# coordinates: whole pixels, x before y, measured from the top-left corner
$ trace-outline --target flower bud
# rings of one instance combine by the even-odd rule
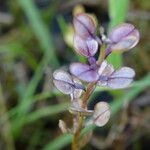
[[[74,37],[74,46],[77,53],[86,57],[90,57],[95,55],[98,49],[98,45],[97,41],[91,38],[84,39],[79,36],[80,35],[75,34]]]
[[[110,41],[110,45],[108,45],[108,46],[111,52],[112,51],[126,51],[136,46],[136,45],[139,41],[139,36],[140,38],[139,32],[132,24],[124,23],[118,26],[113,29],[112,30],[108,37],[111,42]]]
[[[100,127],[104,126],[109,120],[111,112],[110,113],[110,108],[108,103],[104,102],[101,102],[97,103],[94,109],[93,120],[92,119],[93,123],[94,124]]]
[[[87,38],[89,37],[94,38],[96,30],[96,26],[94,22],[91,17],[87,14],[82,13],[77,15],[76,15],[73,20],[74,28],[75,28],[75,32],[83,38]]]

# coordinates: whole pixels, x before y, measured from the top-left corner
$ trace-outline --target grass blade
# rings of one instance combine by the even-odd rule
[[[109,32],[112,28],[113,27],[125,21],[126,19],[126,17],[129,5],[129,0],[109,0],[109,15],[110,19],[109,30]],[[122,54],[118,53],[113,53],[108,57],[108,61],[112,64],[117,68],[121,66],[122,64]]]
[[[65,135],[62,135],[57,138],[43,148],[43,150],[58,150],[62,149],[62,148],[72,142],[71,141],[72,136],[68,134],[63,134]]]
[[[20,135],[19,134],[22,128],[23,120],[23,119],[28,110],[31,106],[31,102],[32,104],[30,97],[32,97],[40,80],[41,80],[43,73],[43,69],[50,61],[50,63],[53,67],[53,68],[58,66],[58,62],[55,54],[53,42],[52,44],[52,38],[49,33],[47,28],[40,17],[40,14],[38,10],[33,2],[33,0],[17,0],[20,5],[24,11],[34,32],[38,39],[41,47],[43,51],[44,55],[36,70],[34,75],[28,86],[26,91],[25,92],[25,93],[20,101],[18,109],[17,114],[12,122],[12,126],[15,127],[13,131],[14,136]]]
[[[41,47],[45,54],[47,54],[47,58],[48,56],[49,58],[52,66],[53,64],[53,67],[57,67],[58,65],[58,61],[56,55],[54,46],[52,42],[52,36],[51,36],[47,27],[42,20],[40,16],[40,14],[37,8],[36,8],[34,3],[33,0],[17,0],[20,5],[25,13],[34,32],[38,40]]]

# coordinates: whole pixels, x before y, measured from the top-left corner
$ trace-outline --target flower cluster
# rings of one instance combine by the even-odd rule
[[[113,29],[108,36],[107,36],[102,33],[98,36],[96,33],[97,30],[96,25],[92,19],[88,14],[79,14],[75,16],[73,22],[75,31],[74,38],[74,46],[75,50],[78,54],[83,56],[87,58],[87,64],[82,63],[80,62],[76,62],[71,64],[69,69],[70,73],[66,72],[62,70],[56,70],[53,74],[54,84],[62,93],[67,94],[71,96],[71,102],[72,104],[70,108],[70,112],[76,115],[81,114],[79,115],[87,116],[91,115],[90,121],[86,124],[94,124],[98,126],[102,126],[106,124],[110,117],[110,109],[109,105],[105,102],[100,102],[96,104],[94,110],[87,110],[87,102],[89,97],[95,88],[97,86],[101,86],[108,87],[114,89],[120,89],[128,87],[133,80],[135,73],[133,69],[128,67],[123,67],[117,70],[110,64],[106,60],[111,53],[115,51],[126,51],[134,47],[138,43],[139,39],[139,33],[137,29],[133,25],[126,23],[121,24]],[[98,51],[99,47],[100,49],[100,57],[96,61],[95,55]],[[60,128],[64,131],[64,122],[60,121]],[[88,86],[85,88],[81,82],[82,81],[88,83]]]

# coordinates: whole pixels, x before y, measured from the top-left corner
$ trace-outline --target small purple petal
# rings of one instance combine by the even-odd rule
[[[86,39],[81,38],[79,35],[75,34],[74,37],[74,46],[77,53],[86,57],[89,57],[94,56],[98,49],[98,44],[96,40],[90,38]]]
[[[110,65],[107,64],[106,61],[104,61],[101,66],[98,72],[99,72],[99,80],[97,84],[97,85],[102,86],[111,87],[109,88],[116,89],[120,89],[128,87],[131,82],[133,81],[133,76],[134,78],[135,74],[134,70],[128,67],[122,67],[121,69],[114,71],[114,68]]]
[[[113,78],[115,79],[111,79],[107,82],[107,86],[113,89],[121,89],[125,88],[129,86],[133,80],[134,79],[130,79],[118,78]]]
[[[115,27],[109,35],[110,36],[108,36],[111,42],[112,43],[108,46],[111,46],[111,51],[123,50],[127,50],[133,48],[138,43],[139,39],[139,32],[134,26],[130,24],[125,23],[120,25],[116,27]]]
[[[73,75],[86,82],[93,82],[97,80],[98,80],[99,76],[97,72],[97,70],[90,69],[92,68],[88,65],[80,63],[72,63],[70,66],[70,71]]]
[[[135,72],[132,68],[128,67],[123,67],[120,69],[115,71],[111,76],[111,78],[117,78],[121,77],[122,79],[122,77],[127,78],[133,78],[135,76]]]
[[[72,98],[79,98],[81,96],[82,92],[82,91],[84,88],[82,85],[82,84],[78,79],[74,78],[69,74],[66,72],[62,70],[56,70],[53,74],[54,81],[53,79],[54,84],[58,90],[59,90],[63,93],[66,94],[70,94]]]
[[[96,30],[96,26],[94,22],[91,17],[87,14],[78,14],[78,15],[74,17],[73,22],[76,33],[80,35],[80,36],[84,38],[91,37],[93,38]]]
[[[115,71],[109,78],[107,85],[109,87],[115,89],[119,89],[128,87],[133,80],[133,78],[135,75],[135,74],[134,70],[128,67],[124,67],[120,69]]]
[[[66,72],[62,70],[57,70],[53,73],[54,81],[53,79],[54,84],[58,90],[59,90],[63,93],[67,94],[71,94],[73,91],[73,85],[72,87],[73,82],[71,77],[70,74],[69,74]]]
[[[120,89],[128,87],[133,80],[133,78],[135,75],[135,73],[133,69],[128,67],[123,67],[120,69],[115,71],[109,78],[107,85],[108,86],[111,88],[116,89]]]

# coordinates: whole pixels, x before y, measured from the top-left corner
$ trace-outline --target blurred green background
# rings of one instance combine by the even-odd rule
[[[55,89],[52,83],[52,72],[56,69],[62,67],[66,69],[71,62],[79,60],[83,62],[86,60],[74,53],[72,42],[73,31],[72,26],[72,19],[74,14],[85,11],[94,15],[100,24],[105,28],[107,33],[114,26],[122,22],[129,22],[133,24],[139,29],[141,36],[138,46],[130,51],[123,54],[114,54],[108,59],[117,67],[124,65],[134,68],[136,72],[136,76],[135,81],[129,89],[123,90],[109,90],[98,88],[90,101],[89,108],[93,107],[97,100],[105,100],[111,103],[112,113],[111,121],[104,128],[94,128],[94,133],[92,138],[88,145],[83,149],[88,150],[93,150],[108,149],[121,150],[125,149],[130,150],[149,150],[150,132],[150,41],[149,31],[150,25],[150,1],[148,0],[58,0],[0,0],[0,150],[64,150],[70,150],[71,135],[62,135],[58,127],[58,119],[64,119],[70,127],[73,117],[68,113],[69,97],[62,94]],[[90,128],[85,131],[89,132]]]

